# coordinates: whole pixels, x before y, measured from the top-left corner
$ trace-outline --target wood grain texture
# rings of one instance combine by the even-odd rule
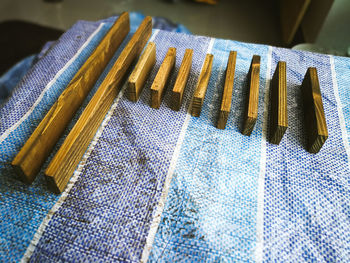
[[[156,45],[154,42],[150,42],[141,56],[129,78],[128,82],[127,95],[128,99],[134,102],[138,100],[141,93],[146,80],[151,70],[155,64],[156,58]]]
[[[285,44],[289,45],[293,40],[295,33],[296,33],[311,2],[311,0],[280,0],[280,17],[282,33],[283,40]]]
[[[213,59],[214,56],[211,54],[207,54],[201,70],[201,71],[197,84],[194,94],[192,102],[191,113],[192,116],[199,117],[201,112],[201,109],[203,104],[207,89],[211,74],[212,69]]]
[[[189,75],[191,69],[192,63],[193,50],[191,49],[186,49],[180,68],[178,74],[172,93],[172,106],[174,110],[179,111],[181,107],[183,96],[184,91],[186,86]]]
[[[62,133],[76,112],[114,54],[128,33],[130,28],[129,21],[129,13],[122,13],[119,17],[96,48],[78,71],[73,78],[35,130],[14,159],[13,158],[12,164],[22,180],[27,183],[31,183],[35,178],[41,167],[60,137]]]
[[[275,144],[279,144],[288,127],[287,101],[287,96],[286,73],[286,62],[279,61],[277,65],[271,82],[270,89],[270,103],[269,124],[269,139],[271,143]]]
[[[252,60],[248,74],[248,83],[247,81],[248,89],[243,119],[243,123],[242,134],[248,136],[250,136],[254,128],[258,115],[259,92],[259,86],[260,64],[260,56],[254,55]]]
[[[170,47],[172,48],[169,48],[167,53],[158,71],[151,87],[151,107],[154,108],[158,109],[160,106],[162,99],[166,86],[167,81],[168,81],[170,74],[175,64],[176,56],[176,50],[174,47]]]
[[[307,71],[302,84],[301,88],[303,103],[304,118],[305,128],[307,139],[307,150],[311,153],[318,153],[327,139],[328,137],[328,133],[326,121],[321,94],[317,72],[316,68],[310,67]]]
[[[46,177],[50,187],[56,192],[62,192],[66,186],[68,182],[100,125],[111,106],[119,91],[120,84],[127,70],[133,61],[142,51],[148,40],[151,35],[152,29],[152,17],[146,17],[141,24],[114,64],[112,68],[92,98],[75,125],[66,138],[64,142],[50,163],[45,172]]]
[[[234,83],[235,69],[237,52],[235,51],[231,51],[229,55],[228,63],[227,64],[225,81],[222,99],[221,106],[219,114],[219,116],[217,124],[217,128],[221,129],[225,129],[225,128],[229,114],[231,109],[231,105],[232,95]]]

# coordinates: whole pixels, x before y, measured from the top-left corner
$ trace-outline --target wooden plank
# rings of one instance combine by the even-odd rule
[[[149,74],[155,63],[156,59],[156,45],[154,42],[150,42],[139,60],[129,78],[128,82],[127,95],[128,99],[134,102],[138,100],[143,88],[145,82]]]
[[[275,144],[279,144],[286,131],[288,127],[287,102],[287,96],[286,73],[286,62],[280,60],[277,65],[271,82],[270,89],[270,102],[269,125],[269,138],[271,143]]]
[[[160,106],[165,89],[167,81],[168,81],[171,71],[173,68],[175,64],[176,56],[176,50],[174,47],[170,47],[172,48],[169,48],[167,53],[159,69],[151,87],[151,107],[154,108],[158,109]]]
[[[62,192],[66,186],[70,178],[77,166],[100,125],[111,106],[119,91],[121,81],[132,62],[142,51],[148,40],[151,35],[152,29],[152,17],[146,17],[139,27],[114,64],[112,68],[96,92],[60,148],[50,163],[45,173],[48,182],[53,191],[58,192]]]
[[[62,133],[76,112],[114,54],[128,33],[130,28],[129,21],[129,13],[122,13],[102,40],[72,79],[66,88],[62,93],[41,122],[13,160],[12,164],[22,180],[27,183],[31,183],[35,178],[41,167],[60,137]]]
[[[248,75],[248,91],[247,95],[245,108],[243,120],[243,125],[242,134],[250,136],[254,128],[258,115],[259,92],[259,85],[260,63],[260,56],[254,55],[251,63]]]
[[[217,128],[221,129],[225,129],[225,128],[227,121],[231,108],[232,93],[233,91],[234,81],[235,69],[237,52],[235,51],[231,51],[229,55],[228,63],[227,64],[225,81],[223,94],[222,98],[221,109],[220,107],[219,118],[217,124]]]
[[[303,108],[305,127],[307,138],[307,150],[311,153],[318,153],[327,139],[328,137],[328,133],[326,121],[321,94],[317,72],[317,69],[313,67],[309,67],[307,71],[301,86],[302,95],[303,103]]]
[[[312,0],[281,0],[280,3],[280,17],[282,33],[283,40],[285,44],[290,45],[293,40],[295,34],[300,25],[306,11],[311,1]]]
[[[213,61],[213,55],[211,54],[207,54],[201,70],[201,71],[197,84],[192,102],[191,113],[192,116],[199,117],[201,112],[201,109],[203,104],[211,74]]]
[[[174,110],[179,111],[181,107],[183,96],[184,91],[186,86],[189,75],[191,69],[192,63],[193,50],[191,49],[186,49],[180,68],[172,93],[172,101],[173,101],[172,105]]]

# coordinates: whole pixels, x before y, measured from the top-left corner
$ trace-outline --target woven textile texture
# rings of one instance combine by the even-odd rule
[[[63,262],[211,262],[350,262],[349,156],[350,110],[350,59],[225,40],[154,30],[151,38],[157,45],[157,58],[139,101],[135,103],[128,101],[124,94],[125,86],[117,97],[64,192],[58,196],[49,192],[44,181],[43,172],[48,163],[30,187],[17,180],[9,164],[39,122],[111,25],[115,17],[99,22],[79,22],[64,34],[27,74],[0,111],[0,261]],[[311,66],[317,67],[329,133],[329,137],[319,154],[309,154],[305,149],[300,88],[306,69]],[[279,145],[272,145],[266,142],[268,98],[270,81],[279,60],[287,61],[288,114],[290,127]],[[258,120],[251,137],[243,136],[240,132],[248,71],[253,54],[261,55],[259,111]],[[169,47],[177,47],[176,69],[172,72],[160,110],[149,108],[151,84]],[[225,130],[215,129],[220,104],[228,55],[231,50],[238,51],[231,113]],[[206,53],[214,54],[213,69],[200,118],[192,117],[187,113]],[[186,47],[194,50],[192,67],[180,112],[171,111],[171,88],[174,84]],[[130,38],[130,33],[105,70],[65,133],[70,129]]]

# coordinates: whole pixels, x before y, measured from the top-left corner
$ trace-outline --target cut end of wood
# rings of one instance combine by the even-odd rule
[[[198,98],[194,97],[192,103],[191,111],[191,115],[195,117],[199,117],[201,112],[202,104],[203,102],[201,98]]]
[[[65,184],[63,187],[61,185],[61,189],[55,181],[54,177],[49,176],[45,174],[46,175],[45,177],[48,187],[50,190],[51,191],[56,194],[59,194],[63,192],[65,188]]]
[[[35,172],[33,172],[29,173],[28,170],[20,166],[23,164],[19,163],[17,163],[16,164],[15,159],[11,164],[13,168],[13,169],[18,176],[19,180],[26,184],[30,185],[35,179],[36,176],[39,171]]]
[[[242,129],[242,134],[248,136],[250,136],[253,130],[257,120],[256,118],[247,118],[244,123]]]
[[[307,147],[308,152],[315,154],[319,152],[326,141],[328,137],[329,136],[319,135],[313,140],[315,141],[308,142],[308,149]]]
[[[279,145],[288,127],[278,126],[274,131],[270,131],[270,143],[274,144]]]
[[[217,124],[217,128],[220,129],[225,129],[229,114],[229,112],[221,111],[220,110],[219,117]]]

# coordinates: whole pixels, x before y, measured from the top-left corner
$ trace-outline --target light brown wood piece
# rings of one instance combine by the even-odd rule
[[[311,0],[281,0],[280,3],[280,15],[282,34],[283,40],[285,44],[289,44],[292,42],[295,35],[302,21],[306,11],[308,8]]]
[[[259,92],[259,85],[260,63],[260,56],[254,55],[251,63],[248,75],[248,91],[246,101],[245,109],[243,119],[243,125],[242,134],[245,135],[250,136],[254,128],[258,115]]]
[[[92,98],[75,125],[66,138],[64,142],[50,163],[45,172],[46,177],[50,187],[56,192],[62,192],[66,186],[69,180],[80,161],[97,130],[111,106],[119,91],[121,81],[132,62],[142,51],[148,40],[151,35],[152,29],[152,17],[146,17],[141,24],[114,64],[112,68]]]
[[[232,95],[234,83],[235,69],[237,52],[235,51],[231,51],[229,55],[228,63],[227,64],[225,81],[223,93],[221,106],[219,114],[219,118],[217,124],[217,128],[221,129],[225,129],[225,128],[229,114],[231,109],[231,105]]]
[[[170,48],[169,48],[167,53],[159,69],[151,87],[151,107],[154,108],[158,109],[160,106],[167,82],[169,78],[169,76],[175,64],[176,56],[176,49],[172,47]]]
[[[20,177],[21,180],[27,183],[31,183],[35,178],[41,167],[60,137],[62,133],[103,71],[106,66],[128,33],[130,28],[129,21],[129,13],[122,13],[107,33],[99,44],[78,71],[65,89],[37,127],[19,152],[13,160],[12,164]]]
[[[301,87],[303,103],[305,129],[307,137],[307,150],[311,153],[318,153],[327,139],[328,137],[328,133],[326,121],[321,94],[317,72],[316,68],[310,67],[307,71],[305,76]]]
[[[191,69],[192,63],[193,50],[191,49],[186,49],[180,68],[178,74],[172,93],[172,105],[174,110],[179,111],[181,107],[183,96],[184,91],[186,86],[189,75]]]
[[[279,61],[276,67],[271,83],[270,88],[270,97],[269,130],[269,138],[271,143],[275,144],[279,144],[286,131],[288,127],[287,102],[287,96],[286,73],[286,62],[282,61]]]
[[[212,69],[213,58],[213,54],[207,54],[201,70],[201,71],[197,84],[192,102],[191,113],[192,116],[199,117],[201,112],[202,105],[204,101],[205,96],[210,78]]]
[[[127,95],[128,99],[134,102],[138,100],[141,93],[146,80],[149,74],[155,63],[156,59],[156,45],[154,42],[150,42],[141,56],[129,78],[128,82]]]

